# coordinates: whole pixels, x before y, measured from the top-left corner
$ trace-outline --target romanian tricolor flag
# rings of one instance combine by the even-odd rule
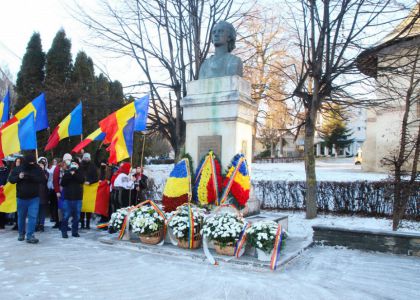
[[[197,169],[193,193],[193,197],[194,201],[198,202],[203,205],[214,203],[218,204],[219,193],[221,193],[222,185],[221,167],[219,161],[211,150],[202,160],[200,164]]]
[[[177,207],[185,203],[189,202],[191,195],[191,180],[190,169],[188,159],[184,158],[175,165],[168,178],[165,185],[162,202],[165,212],[170,212],[176,210]]]
[[[101,129],[106,135],[104,142],[105,144],[109,144],[112,140],[117,131],[123,128],[127,123],[130,118],[136,117],[134,128],[135,131],[141,131],[146,129],[146,125],[148,110],[149,96],[144,96],[143,98],[137,99],[121,108],[100,121],[99,125]]]
[[[86,212],[99,214],[104,216],[108,216],[108,208],[110,196],[110,189],[109,185],[107,181],[101,181],[96,183],[88,185],[85,184],[83,187],[83,193],[82,206],[81,211]]]
[[[108,163],[115,164],[131,156],[133,151],[133,145],[134,125],[135,121],[133,116],[133,118],[129,119],[125,126],[117,130],[107,150],[109,153]]]
[[[251,183],[247,163],[245,158],[243,154],[237,154],[232,160],[231,164],[228,169],[227,175],[223,182],[224,189],[220,200],[220,204],[224,204],[226,201],[229,193],[234,197],[238,205],[242,207],[245,206],[249,198]]]
[[[136,131],[142,131],[146,130],[147,119],[148,115],[149,99],[149,95],[147,95],[143,97],[134,101],[135,108],[136,112],[135,124],[134,129]]]
[[[17,207],[16,188],[16,184],[14,184],[7,182],[4,186],[0,187],[0,212],[7,213],[13,213],[17,211]]]
[[[11,124],[16,122],[25,118],[32,113],[34,114],[35,124],[34,122],[36,131],[39,131],[49,127],[48,123],[45,94],[43,93],[29,103],[18,112],[15,115],[15,116],[5,123],[0,129],[2,130]]]
[[[8,90],[2,102],[0,102],[0,122],[4,123],[8,121],[9,120],[10,100],[10,94],[9,90]]]
[[[0,131],[0,159],[14,153],[17,153],[23,150],[33,150],[37,148],[36,132],[35,129],[34,114],[32,113],[25,118],[10,124],[5,128]]]
[[[50,150],[56,147],[61,140],[70,136],[76,136],[82,134],[82,103],[80,102],[72,112],[64,118],[54,130],[50,136],[46,145],[45,150],[46,151]]]
[[[81,142],[72,149],[72,152],[77,153],[79,152],[93,141],[103,141],[105,137],[105,135],[99,127],[98,129],[97,129],[89,135]]]
[[[100,121],[99,124],[101,131],[106,134],[104,141],[105,144],[110,144],[115,134],[125,126],[129,120],[135,116],[135,106],[133,101]]]

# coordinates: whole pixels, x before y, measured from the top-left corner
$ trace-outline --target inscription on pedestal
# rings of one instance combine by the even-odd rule
[[[213,150],[221,162],[222,136],[220,135],[214,135],[212,136],[198,136],[198,157],[197,166],[203,157],[203,156],[207,154],[209,150]]]

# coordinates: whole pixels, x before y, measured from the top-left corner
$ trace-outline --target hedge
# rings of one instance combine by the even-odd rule
[[[319,211],[328,212],[362,214],[372,216],[391,216],[393,208],[392,182],[386,181],[363,181],[345,182],[323,181],[318,183],[317,203]],[[253,184],[256,195],[261,203],[261,208],[266,209],[305,209],[305,181],[254,181]],[[415,219],[420,219],[420,182],[416,182],[413,194],[409,198],[406,214],[406,218]]]

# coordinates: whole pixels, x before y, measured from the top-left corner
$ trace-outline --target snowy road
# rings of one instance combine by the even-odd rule
[[[309,250],[284,268],[275,272],[244,269],[238,266],[223,264],[217,267],[188,259],[147,254],[136,251],[116,248],[98,242],[99,233],[94,230],[87,232],[81,232],[81,238],[62,239],[57,231],[47,227],[47,232],[38,235],[41,244],[31,245],[17,241],[17,233],[9,230],[0,230],[0,299],[163,299],[420,299],[420,258],[371,253],[326,247],[316,247]]]

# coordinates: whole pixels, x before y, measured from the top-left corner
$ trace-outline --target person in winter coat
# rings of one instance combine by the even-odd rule
[[[72,160],[72,155],[68,153],[66,153],[63,157],[63,161],[58,165],[55,168],[53,174],[53,188],[57,198],[58,218],[56,222],[59,222],[52,228],[59,228],[61,231],[61,222],[63,217],[62,202],[62,187],[60,184],[62,178],[66,170],[68,170]]]
[[[148,178],[144,173],[143,167],[138,167],[136,168],[136,172],[134,175],[135,183],[136,195],[135,197],[137,204],[146,200],[147,184]]]
[[[48,173],[47,169],[48,163],[47,159],[44,157],[40,157],[38,160],[38,164],[44,175],[42,182],[40,184],[40,192],[39,194],[40,198],[40,202],[38,215],[37,222],[36,231],[39,231],[44,232],[44,228],[46,212],[48,203],[48,189],[47,185],[48,177]]]
[[[48,177],[47,185],[48,191],[48,200],[51,218],[51,222],[55,222],[55,224],[52,228],[59,228],[58,207],[57,197],[55,192],[54,189],[54,183],[53,181],[55,168],[57,167],[57,159],[53,159],[53,161],[52,165],[48,168],[47,167]]]
[[[78,163],[74,161],[70,165],[68,170],[66,170],[62,178],[60,183],[63,188],[63,218],[61,226],[62,236],[64,238],[68,238],[67,229],[68,231],[68,222],[70,217],[72,217],[72,225],[71,229],[73,237],[79,237],[78,230],[78,226],[82,204],[83,189],[83,185],[84,181],[83,174],[80,172]]]
[[[86,185],[90,185],[98,182],[98,177],[97,170],[95,166],[91,161],[91,157],[89,153],[87,153],[87,152],[83,154],[81,165],[81,171],[83,174],[85,182],[83,183]],[[85,229],[90,229],[90,225],[91,213],[83,213],[82,211],[81,216],[81,227],[82,229],[87,228]]]
[[[0,162],[0,187],[3,187],[7,182],[7,177],[8,179],[10,169],[7,166],[7,165],[6,161],[2,160]],[[0,212],[0,229],[5,229],[6,221],[7,217],[7,213]]]
[[[121,165],[117,172],[112,176],[111,181],[111,195],[112,209],[111,213],[115,211],[120,208],[129,206],[129,201],[130,195],[129,197],[131,191],[134,187],[134,181],[130,174],[131,164],[126,162],[121,164]]]
[[[18,217],[18,225],[19,235],[18,240],[23,242],[24,237],[26,218],[28,218],[28,222],[26,230],[26,239],[28,243],[37,244],[39,241],[34,235],[40,200],[39,195],[40,190],[39,186],[45,177],[41,170],[36,163],[35,156],[31,154],[25,155],[23,167],[22,165],[13,169],[9,178],[9,181],[16,184],[17,205]]]
[[[15,168],[23,165],[23,158],[21,157],[17,157],[13,163],[11,169],[12,171]],[[13,214],[14,216],[14,225],[12,229],[13,230],[18,230],[18,214],[17,212]]]

